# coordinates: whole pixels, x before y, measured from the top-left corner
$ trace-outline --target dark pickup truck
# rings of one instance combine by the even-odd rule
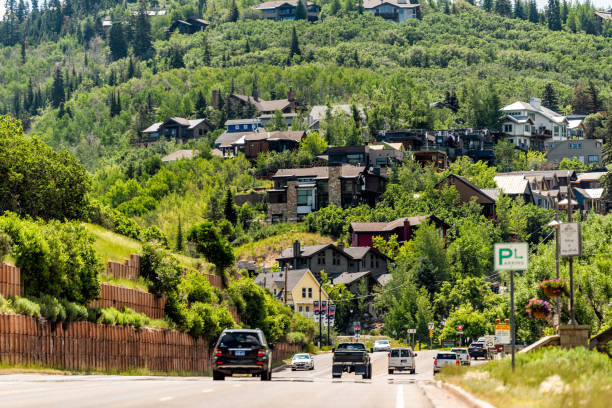
[[[343,372],[353,372],[357,375],[362,375],[362,379],[371,379],[372,375],[372,369],[369,355],[364,343],[340,343],[337,347],[333,349],[333,355],[332,378],[340,378]]]

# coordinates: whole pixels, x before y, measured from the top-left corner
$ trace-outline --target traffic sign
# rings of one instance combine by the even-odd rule
[[[464,334],[464,332],[462,331],[457,331],[456,333],[460,335]]]
[[[462,324],[458,324],[460,325],[456,325],[457,331],[462,331],[464,327],[464,325]]]
[[[416,334],[416,329],[407,329],[407,334]]]
[[[430,322],[429,324],[428,322],[428,329],[430,330],[434,330],[435,326],[435,323],[434,322]]]
[[[433,338],[433,331],[431,328],[429,331],[429,338]]]
[[[495,324],[495,344],[511,344],[511,324]]]
[[[496,243],[494,250],[494,265],[496,271],[505,270],[528,270],[528,243]]]
[[[579,223],[562,223],[559,227],[560,238],[559,245],[559,252],[561,257],[582,256],[582,251],[581,226]]]

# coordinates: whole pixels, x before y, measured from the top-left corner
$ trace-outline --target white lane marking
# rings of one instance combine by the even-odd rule
[[[168,397],[164,397],[160,398],[160,400],[161,402],[168,401],[173,399],[174,398],[170,396]]]
[[[233,387],[238,388],[236,387],[241,387],[241,384],[234,384]]]
[[[213,391],[213,389],[206,389],[202,390],[202,393],[208,393]]]
[[[398,385],[397,393],[396,398],[396,408],[404,408],[404,402],[403,385]]]

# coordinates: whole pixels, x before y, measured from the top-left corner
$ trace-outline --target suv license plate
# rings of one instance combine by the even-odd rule
[[[235,356],[245,356],[245,351],[243,350],[236,350],[235,352]]]

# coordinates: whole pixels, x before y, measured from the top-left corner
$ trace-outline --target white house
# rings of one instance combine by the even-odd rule
[[[400,23],[408,19],[414,18],[418,17],[419,4],[412,4],[410,0],[363,0],[363,6],[364,10],[372,13],[376,16],[380,16],[386,20]]]
[[[313,106],[309,114],[306,119],[306,123],[309,129],[314,130],[318,130],[321,128],[321,124],[324,120],[327,114],[327,110],[331,108],[332,115],[339,115],[344,114],[349,117],[353,116],[352,115],[352,106],[348,104],[341,104],[332,106],[322,105],[317,105]],[[365,114],[362,106],[357,105],[357,109],[363,122],[365,119]]]
[[[502,130],[506,138],[517,147],[526,150],[530,149],[535,150],[544,150],[544,142],[551,139],[555,141],[567,140],[568,136],[568,122],[567,118],[541,105],[541,99],[531,97],[529,103],[518,101],[504,107],[500,111],[504,114],[501,119],[502,125]]]

